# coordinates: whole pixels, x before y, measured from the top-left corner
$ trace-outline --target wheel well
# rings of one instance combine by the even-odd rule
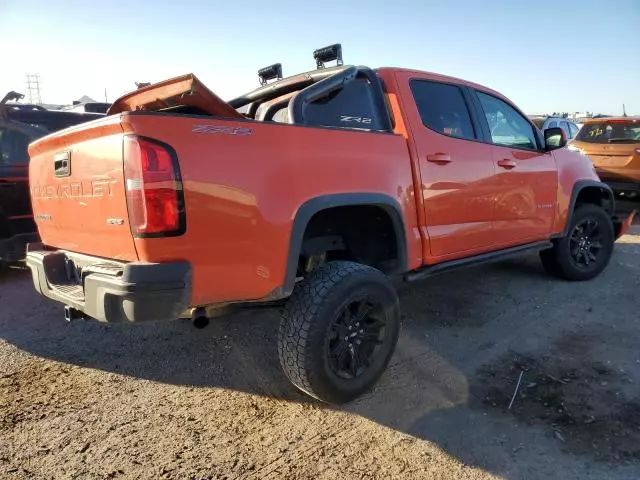
[[[386,273],[392,273],[403,269],[401,247],[392,215],[385,207],[373,205],[353,205],[334,207],[319,211],[312,216],[305,229],[298,261],[298,275],[303,276],[321,264],[333,260],[349,260],[374,267]]]
[[[582,188],[577,195],[574,209],[579,207],[582,204],[588,203],[598,205],[602,207],[610,214],[612,214],[614,210],[614,202],[613,197],[610,191],[604,188],[595,186],[591,186]]]

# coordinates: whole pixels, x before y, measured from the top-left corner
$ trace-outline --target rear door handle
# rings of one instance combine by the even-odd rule
[[[517,163],[511,160],[507,159],[502,159],[497,162],[498,166],[499,166],[508,170],[515,168],[517,165]]]
[[[444,165],[450,163],[452,160],[449,154],[443,153],[434,153],[436,154],[427,155],[426,159],[428,162],[435,163],[440,165]]]

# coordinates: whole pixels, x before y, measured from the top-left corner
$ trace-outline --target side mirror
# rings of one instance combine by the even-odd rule
[[[567,143],[567,139],[564,130],[558,127],[551,128],[544,129],[545,149],[546,151],[550,151],[556,149],[564,147]]]

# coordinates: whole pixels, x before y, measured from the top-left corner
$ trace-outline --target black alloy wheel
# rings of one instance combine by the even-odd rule
[[[344,306],[331,324],[327,345],[329,364],[333,373],[342,378],[349,379],[361,376],[372,363],[376,355],[380,353],[380,346],[384,343],[386,332],[384,315],[380,315],[381,305],[376,304],[374,299],[364,298],[352,301]]]
[[[589,269],[591,265],[596,264],[599,254],[603,248],[603,236],[597,218],[590,217],[586,217],[576,224],[569,237],[569,244],[571,259],[578,268]]]
[[[613,251],[615,237],[612,220],[608,212],[598,205],[592,204],[582,204],[577,207],[571,217],[567,236],[553,240],[553,248],[540,252],[541,263],[549,273],[559,278],[572,281],[585,281],[596,277],[606,268],[610,261]]]
[[[372,387],[385,370],[397,343],[400,323],[399,301],[393,282],[382,272],[369,266],[346,261],[335,261],[319,267],[297,285],[283,312],[278,339],[279,359],[284,372],[291,382],[301,390],[320,400],[331,403],[343,403],[354,399]]]

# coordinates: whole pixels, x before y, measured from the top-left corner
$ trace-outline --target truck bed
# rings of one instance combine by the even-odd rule
[[[322,128],[238,120],[223,120],[204,116],[146,112],[127,112],[48,136],[31,145],[32,198],[36,220],[44,245],[73,252],[132,262],[188,261],[193,267],[192,305],[265,298],[282,286],[293,224],[297,211],[308,199],[325,195],[360,192],[383,192],[398,202],[406,219],[406,238],[415,238],[417,229],[410,160],[406,140],[399,135],[330,128]],[[186,209],[186,230],[183,235],[161,238],[135,238],[130,231],[123,173],[123,140],[130,135],[160,140],[174,149],[178,160]],[[57,156],[70,151],[70,176],[56,179],[54,168]],[[410,252],[414,265],[420,262],[420,252]]]

